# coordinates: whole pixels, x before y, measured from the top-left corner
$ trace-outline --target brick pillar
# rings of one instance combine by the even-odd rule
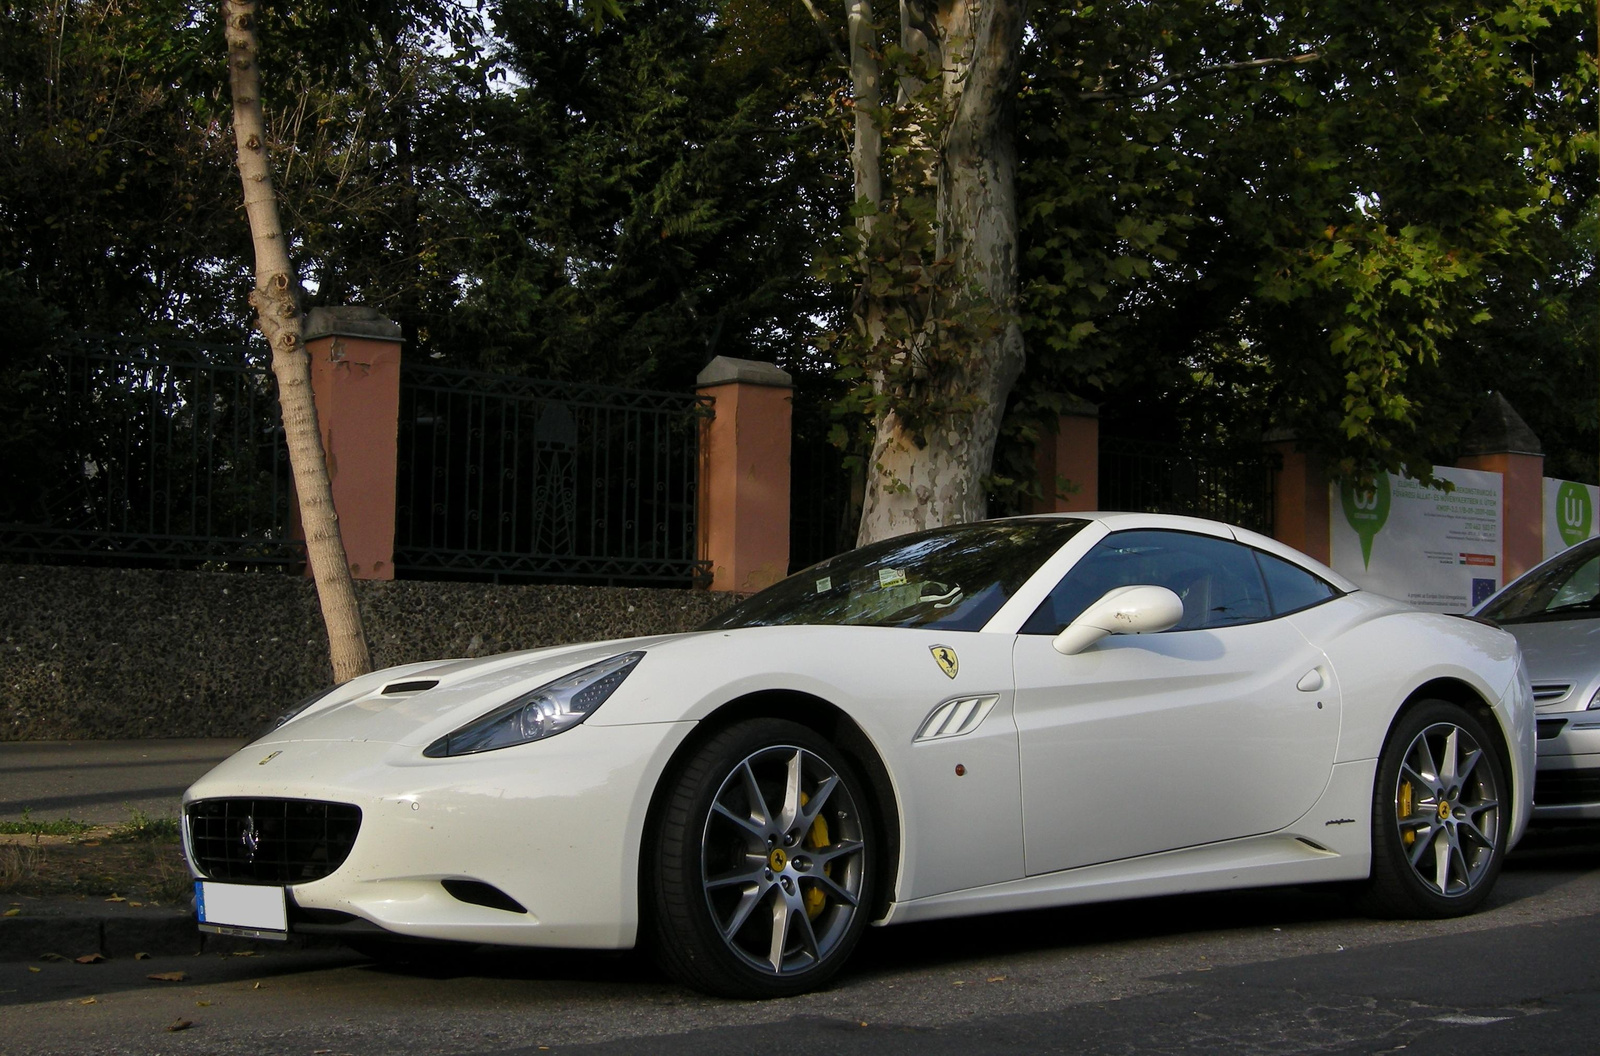
[[[1540,440],[1499,392],[1492,392],[1485,405],[1463,433],[1457,468],[1497,472],[1502,475],[1501,518],[1504,569],[1500,582],[1501,587],[1543,560],[1543,454]]]
[[[1031,504],[1034,513],[1098,511],[1099,430],[1097,405],[1079,400],[1058,417],[1055,431],[1040,436],[1035,453],[1036,478],[1044,498]]]
[[[1281,433],[1267,437],[1268,446],[1280,453],[1281,464],[1274,481],[1274,535],[1276,539],[1326,564],[1331,562],[1329,478],[1321,459],[1304,452],[1292,437]]]
[[[336,307],[312,309],[306,319],[304,339],[311,358],[312,386],[341,535],[353,578],[392,580],[395,525],[401,327],[369,307]],[[296,504],[292,527],[295,537],[302,538]]]
[[[712,590],[751,592],[775,583],[787,574],[789,558],[792,381],[789,374],[771,364],[717,356],[697,377],[697,392],[714,400],[714,415],[703,423],[700,446],[698,541],[700,558],[712,562]]]

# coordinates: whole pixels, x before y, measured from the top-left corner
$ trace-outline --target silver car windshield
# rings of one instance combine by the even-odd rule
[[[1536,570],[1514,583],[1482,609],[1478,615],[1502,624],[1600,616],[1600,540],[1575,546],[1558,559]]]
[[[978,631],[1037,569],[1088,522],[1082,520],[1025,518],[936,529],[870,544],[807,568],[742,602],[705,625],[705,629],[804,624],[915,627]]]

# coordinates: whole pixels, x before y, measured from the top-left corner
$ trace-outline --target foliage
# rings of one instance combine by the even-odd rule
[[[129,821],[115,828],[111,835],[112,839],[120,841],[143,841],[174,842],[180,837],[180,826],[178,818],[171,816],[152,818],[139,808],[131,808]]]
[[[1100,402],[1105,432],[1250,446],[1268,429],[1286,430],[1345,466],[1419,467],[1450,459],[1484,389],[1500,388],[1546,442],[1549,472],[1595,480],[1597,356],[1594,0],[1342,0],[1309,6],[1252,0],[1041,0],[1033,5],[1018,110],[1025,330],[1030,364],[1014,395],[999,481],[1031,479],[1030,441],[1072,396]],[[296,4],[267,0],[261,19],[274,155],[297,269],[311,280],[312,304],[369,303],[403,321],[410,355],[539,375],[683,388],[713,354],[780,361],[809,382],[837,365],[847,376],[846,410],[870,416],[892,406],[922,425],[964,400],[962,354],[1003,318],[949,281],[926,182],[942,119],[922,94],[886,101],[888,195],[869,232],[856,228],[841,123],[842,72],[799,0],[638,0]],[[183,0],[12,0],[0,7],[0,246],[0,305],[12,337],[0,354],[0,460],[29,450],[31,363],[66,329],[241,340],[250,247],[238,205],[215,7]],[[847,328],[849,284],[861,274],[884,313]],[[887,50],[888,88],[931,79],[912,56]],[[819,0],[828,21],[843,24],[836,0]]]
[[[33,820],[30,809],[24,808],[21,819],[16,821],[0,821],[0,834],[46,836],[77,835],[87,831],[92,827],[88,824],[65,816],[57,819],[47,821]]]
[[[1594,355],[1571,341],[1556,358],[1511,370],[1528,343],[1490,343],[1490,334],[1537,329],[1536,320],[1495,320],[1496,308],[1583,304],[1574,277],[1594,272],[1567,253],[1567,280],[1553,286],[1551,245],[1571,247],[1572,203],[1593,197],[1593,64],[1577,41],[1593,29],[1592,4],[1453,0],[1399,6],[1358,0],[1332,5],[1220,4],[1200,0],[1158,5],[1130,2],[1052,5],[1037,19],[1024,105],[1028,304],[1024,316],[1034,352],[1030,388],[1099,398],[1110,429],[1252,444],[1266,428],[1287,429],[1346,469],[1425,467],[1447,458],[1483,387],[1503,387],[1514,404],[1533,409],[1536,393],[1510,391],[1504,382],[1533,373],[1570,374]]]

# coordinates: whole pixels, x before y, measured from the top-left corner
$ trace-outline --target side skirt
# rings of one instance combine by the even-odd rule
[[[1241,888],[1361,879],[1369,875],[1371,855],[1370,828],[1371,798],[1377,760],[1363,760],[1337,764],[1318,803],[1296,822],[1277,832],[1033,876],[1017,880],[892,904],[879,925],[1136,898]]]

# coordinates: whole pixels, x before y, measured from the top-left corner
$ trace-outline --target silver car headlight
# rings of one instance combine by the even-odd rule
[[[644,656],[644,652],[634,651],[603,660],[525,693],[432,743],[423,752],[425,757],[436,758],[477,753],[522,744],[552,736],[581,723],[613,693]]]

